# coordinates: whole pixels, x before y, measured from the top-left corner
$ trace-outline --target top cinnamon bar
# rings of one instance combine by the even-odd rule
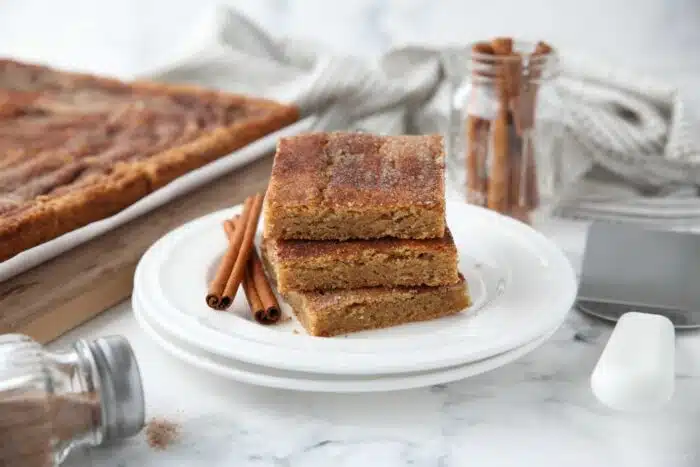
[[[279,141],[265,203],[265,237],[286,239],[327,240],[368,239],[386,237],[424,239],[445,236],[444,146],[440,135],[410,136],[380,136],[361,133],[337,133],[315,133],[285,138]]]
[[[200,167],[298,119],[297,108],[261,99],[185,86],[143,82],[128,83],[86,74],[64,72],[46,67],[9,60],[0,60],[0,261],[72,230],[114,214],[185,173]]]

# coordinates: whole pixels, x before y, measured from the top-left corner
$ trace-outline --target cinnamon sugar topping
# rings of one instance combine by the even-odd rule
[[[112,215],[183,174],[225,155],[297,119],[297,109],[269,101],[190,87],[143,82],[131,83],[85,74],[64,72],[47,67],[0,59],[0,262],[20,252],[71,230]]]

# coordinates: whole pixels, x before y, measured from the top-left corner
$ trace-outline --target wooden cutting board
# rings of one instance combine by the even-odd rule
[[[176,199],[152,212],[82,245],[5,282],[0,285],[0,333],[24,333],[43,343],[49,342],[127,298],[131,295],[134,271],[141,256],[157,239],[179,225],[213,211],[239,204],[250,194],[264,191],[267,186],[273,158],[269,155],[215,181],[210,185]]]

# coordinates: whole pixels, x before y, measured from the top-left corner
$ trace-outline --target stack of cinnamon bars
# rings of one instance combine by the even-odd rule
[[[360,133],[314,133],[281,139],[278,145],[264,207],[265,222],[262,249],[263,260],[274,278],[279,290],[309,334],[320,336],[329,336],[438,318],[459,312],[470,305],[466,282],[457,269],[457,250],[445,220],[444,175],[444,148],[441,136],[378,136]]]

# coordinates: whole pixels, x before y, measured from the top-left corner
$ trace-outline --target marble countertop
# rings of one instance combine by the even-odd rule
[[[147,445],[144,436],[138,436],[117,447],[81,453],[68,462],[68,467],[96,466],[117,467],[210,465],[215,466],[383,466],[447,466],[478,465],[482,467],[520,466],[567,467],[613,466],[622,467],[692,467],[700,462],[700,342],[698,333],[679,334],[677,341],[677,387],[671,403],[659,411],[642,414],[627,414],[610,411],[593,398],[588,379],[612,328],[572,311],[565,324],[549,341],[527,356],[497,370],[459,382],[421,389],[384,393],[350,395],[296,392],[255,387],[222,379],[178,361],[159,348],[136,326],[129,303],[125,303],[62,338],[53,345],[60,346],[78,339],[118,333],[128,337],[134,347],[143,374],[149,417],[161,417],[179,424],[183,433],[177,442],[164,451],[155,451]],[[585,224],[549,220],[538,227],[561,246],[578,268],[585,234]]]
[[[98,450],[68,461],[70,467],[90,465],[112,467],[161,466],[370,466],[549,466],[691,467],[700,463],[700,336],[694,332],[677,337],[677,388],[673,401],[660,412],[641,415],[614,413],[601,406],[590,393],[589,376],[611,329],[573,312],[553,338],[528,356],[490,373],[443,386],[384,394],[347,395],[302,393],[259,388],[226,381],[189,367],[166,354],[137,327],[127,302],[104,315],[64,337],[56,346],[81,338],[117,333],[129,337],[135,349],[144,375],[149,416],[161,416],[180,423],[183,432],[179,442],[162,452],[153,451],[140,436],[114,448]],[[364,55],[377,54],[391,46],[408,43],[439,44],[458,43],[496,34],[546,38],[566,53],[595,57],[673,83],[700,111],[700,96],[695,90],[700,73],[700,3],[690,0],[586,1],[444,0],[439,3],[428,0],[348,0],[340,3],[317,0],[229,0],[263,26],[283,34],[323,41],[336,49]],[[130,0],[99,2],[87,0],[7,0],[0,4],[0,53],[60,66],[130,77],[164,61],[200,12],[219,1]],[[576,260],[580,257],[585,228],[581,225],[557,221],[542,228]]]

